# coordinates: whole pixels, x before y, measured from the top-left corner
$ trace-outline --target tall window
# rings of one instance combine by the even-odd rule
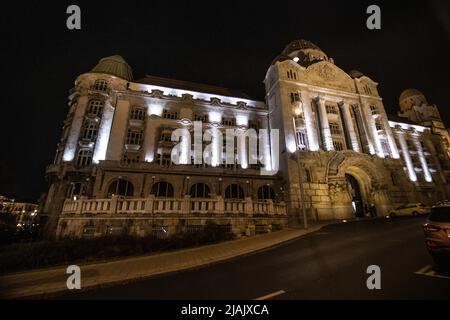
[[[98,123],[93,121],[87,121],[84,125],[82,131],[82,136],[81,134],[82,139],[85,139],[91,141],[95,141],[97,137],[98,133]]]
[[[295,93],[291,92],[290,94],[291,102],[293,103],[299,101],[300,101],[300,97],[299,93]]]
[[[142,130],[138,130],[128,129],[127,135],[126,144],[137,145],[141,144],[141,143],[143,139],[143,132]]]
[[[295,79],[295,80],[297,79],[296,74],[296,72],[291,71],[293,70],[289,70],[288,69],[287,74],[288,79]]]
[[[370,105],[371,114],[373,115],[377,115],[378,114],[378,110],[376,106],[372,105]]]
[[[337,141],[333,140],[333,144],[334,150],[338,151],[342,151],[344,149],[343,147],[343,143],[341,141]]]
[[[142,121],[145,119],[146,111],[144,108],[140,107],[133,107],[130,114],[130,119],[133,120],[138,120]]]
[[[75,183],[71,183],[68,189],[66,197],[71,199],[74,197],[79,196],[83,196],[87,193],[86,192],[85,184],[80,182],[73,182]]]
[[[330,123],[329,125],[331,133],[332,134],[340,134],[341,132],[339,125],[336,123]]]
[[[99,100],[90,100],[88,104],[88,109],[87,113],[90,115],[100,116],[102,113],[104,105],[103,101]]]
[[[275,199],[275,193],[272,187],[268,186],[269,185],[264,185],[258,189],[258,199],[266,200],[271,199]]]
[[[202,183],[197,183],[193,185],[192,185],[190,189],[190,196],[193,198],[209,198],[210,196],[210,190],[208,186],[206,184]]]
[[[132,183],[127,180],[123,179],[120,179],[113,181],[110,185],[108,189],[108,195],[107,193],[108,198],[109,198],[115,195],[121,196],[132,197],[134,193],[134,188]]]
[[[78,152],[76,164],[77,164],[77,166],[81,167],[89,165],[92,163],[92,150],[88,149],[80,149]]]
[[[94,85],[94,90],[103,91],[107,91],[108,87],[108,85],[107,81],[103,80],[97,80]]]
[[[377,120],[375,124],[376,126],[376,130],[377,130],[379,131],[384,129],[382,123],[378,121]]]
[[[232,184],[228,186],[227,187],[225,191],[225,198],[228,199],[244,199],[244,193],[242,188],[237,184]]]
[[[199,114],[195,114],[194,117],[194,121],[200,121],[204,123],[208,122],[207,121],[207,115]]]
[[[335,106],[331,105],[326,105],[326,112],[329,114],[338,114],[337,108]]]
[[[168,119],[178,119],[178,112],[174,111],[172,111],[164,110],[163,113],[163,118]]]
[[[160,137],[160,141],[169,142],[171,142],[171,133],[167,131],[162,131]]]
[[[229,126],[235,126],[236,124],[235,119],[233,118],[223,118],[222,121],[222,125]]]
[[[174,195],[174,191],[173,187],[170,183],[163,181],[153,184],[151,190],[151,194],[155,195],[155,197],[173,197]]]
[[[122,160],[123,162],[128,164],[132,163],[136,163],[140,162],[140,153],[138,152],[125,152],[123,155]]]
[[[307,136],[306,131],[302,130],[303,131],[298,131],[296,132],[297,142],[298,148],[301,150],[306,150],[307,146]]]

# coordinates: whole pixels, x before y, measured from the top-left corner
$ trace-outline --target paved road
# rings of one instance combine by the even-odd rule
[[[268,295],[273,299],[426,299],[430,298],[450,299],[450,277],[442,277],[431,269],[433,263],[425,249],[421,226],[424,218],[405,218],[403,219],[381,219],[330,225],[317,232],[310,234],[278,247],[231,261],[195,270],[188,271],[113,287],[77,292],[61,297],[71,299],[248,299],[253,299]],[[366,286],[366,267],[376,264],[381,267],[381,290],[368,290]]]

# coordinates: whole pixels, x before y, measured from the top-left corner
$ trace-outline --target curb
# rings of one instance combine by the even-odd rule
[[[335,224],[339,222],[328,223],[322,224],[311,231],[307,230],[306,233],[268,245],[268,246],[252,250],[244,251],[232,256],[218,257],[217,259],[205,262],[201,262],[195,265],[186,267],[181,267],[178,269],[165,272],[156,272],[152,274],[141,276],[132,277],[128,279],[118,280],[97,284],[93,284],[83,288],[82,291],[88,291],[102,288],[106,288],[119,285],[123,285],[173,274],[206,268],[216,264],[232,261],[237,259],[273,249],[280,246],[296,240],[304,236],[318,231],[328,225]],[[10,296],[6,295],[1,299],[45,299],[54,298],[62,296],[70,296],[72,292],[66,290],[61,290],[32,294],[14,295]],[[81,292],[77,290],[73,294]]]

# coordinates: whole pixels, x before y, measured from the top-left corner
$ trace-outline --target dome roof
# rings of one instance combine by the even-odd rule
[[[282,53],[275,58],[271,63],[281,62],[287,60],[293,60],[303,67],[307,67],[312,64],[318,62],[325,60],[328,61],[327,55],[317,46],[311,42],[303,39],[295,40],[288,44],[282,52]]]
[[[400,102],[413,96],[422,96],[424,97],[423,93],[422,93],[418,90],[410,88],[403,91],[400,96],[399,99]]]
[[[298,39],[300,40],[295,40],[288,44],[284,50],[283,49],[283,54],[288,55],[293,52],[295,51],[309,49],[313,49],[318,50],[323,52],[320,48],[311,42],[303,39]]]
[[[364,76],[364,74],[357,70],[351,70],[347,73],[351,76],[349,77],[355,78],[359,78],[363,76]]]
[[[120,55],[115,55],[103,58],[99,62],[90,72],[97,73],[104,73],[116,76],[129,81],[133,81],[133,76],[131,67],[128,64]]]

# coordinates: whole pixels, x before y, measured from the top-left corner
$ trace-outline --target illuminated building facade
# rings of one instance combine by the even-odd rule
[[[388,117],[377,91],[377,83],[357,71],[344,72],[319,48],[306,40],[297,40],[288,45],[270,66],[265,79],[266,102],[258,101],[241,92],[224,88],[150,76],[135,81],[130,67],[119,55],[102,59],[94,69],[77,77],[69,98],[70,110],[66,119],[54,163],[47,168],[49,189],[41,215],[46,222],[49,233],[76,237],[126,233],[141,236],[152,234],[163,237],[178,232],[195,232],[211,220],[238,235],[248,235],[280,228],[297,221],[304,207],[310,219],[335,219],[361,216],[366,205],[375,204],[379,216],[394,206],[408,202],[432,203],[447,196],[448,157],[443,135],[429,128],[427,120],[418,121],[405,113],[409,108],[402,108],[401,117]],[[207,142],[213,151],[223,149],[210,164],[190,164],[188,155],[180,165],[173,165],[171,155],[176,144],[170,137],[176,128],[184,128],[193,134],[197,121],[201,121],[201,132],[213,130],[279,130],[279,139],[269,138],[257,148],[266,162],[253,164],[247,153],[253,144],[246,140],[236,141],[232,163],[225,163],[225,144],[219,144],[218,139]],[[183,145],[184,155],[195,154],[195,142]],[[438,113],[433,113],[433,120],[442,122]]]
[[[38,205],[33,203],[29,203],[17,201],[15,199],[0,195],[0,215],[5,214],[10,214],[15,217],[15,221],[18,227],[27,226],[33,224],[38,212]]]

